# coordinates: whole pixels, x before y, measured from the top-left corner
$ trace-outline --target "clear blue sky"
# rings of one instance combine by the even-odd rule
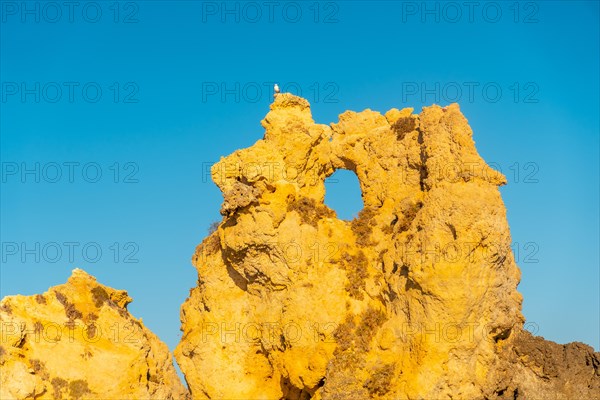
[[[65,281],[74,267],[83,268],[107,285],[128,290],[134,300],[129,309],[173,349],[179,340],[179,307],[197,281],[190,259],[212,221],[218,220],[222,197],[214,184],[206,179],[206,166],[233,151],[251,145],[264,134],[260,124],[271,99],[270,83],[276,81],[286,90],[303,94],[311,103],[316,122],[333,123],[344,110],[405,108],[458,101],[473,129],[479,153],[507,175],[509,184],[501,189],[523,276],[519,290],[524,296],[524,314],[536,333],[559,343],[580,340],[599,348],[599,2],[520,2],[482,2],[474,9],[429,2],[425,11],[420,2],[281,2],[272,10],[262,3],[227,2],[228,14],[220,2],[179,1],[81,2],[72,10],[29,1],[24,11],[20,2],[2,1],[0,34],[2,92],[0,122],[3,181],[1,195],[1,295],[40,293]],[[356,182],[341,180],[328,186],[327,201],[343,216],[351,216],[360,201]],[[23,177],[23,167],[35,171]]]

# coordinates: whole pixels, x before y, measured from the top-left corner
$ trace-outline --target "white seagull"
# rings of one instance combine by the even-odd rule
[[[274,97],[275,97],[280,93],[280,89],[277,83],[275,83],[274,86]]]

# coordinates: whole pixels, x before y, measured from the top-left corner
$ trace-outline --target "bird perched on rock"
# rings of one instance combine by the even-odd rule
[[[274,97],[275,97],[280,93],[280,89],[277,83],[275,83],[274,86]]]

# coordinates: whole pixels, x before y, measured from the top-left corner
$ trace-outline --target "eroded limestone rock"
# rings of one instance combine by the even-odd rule
[[[125,291],[113,289],[99,284],[96,279],[76,268],[67,283],[50,288],[48,292],[32,296],[9,296],[2,299],[0,306],[1,341],[0,346],[0,399],[7,399],[173,399],[185,399],[190,396],[177,375],[172,362],[172,356],[166,345],[144,326],[141,321],[131,316],[126,307],[132,300]]]
[[[516,289],[521,275],[510,248],[511,240],[504,206],[497,186],[507,183],[503,175],[491,169],[478,155],[469,126],[458,105],[425,107],[419,115],[411,109],[391,110],[384,115],[370,110],[343,113],[332,126],[314,124],[307,100],[288,94],[279,94],[262,124],[266,131],[263,139],[222,159],[212,167],[212,178],[224,194],[222,224],[197,248],[193,262],[198,271],[198,283],[181,309],[183,337],[175,352],[194,398],[260,399],[380,399],[568,398],[572,394],[598,397],[599,355],[588,348],[568,359],[584,372],[589,386],[573,388],[567,373],[547,374],[534,346],[523,346],[521,296]],[[339,169],[353,170],[360,182],[364,209],[354,221],[342,221],[324,203],[325,179]],[[542,347],[551,354],[562,350],[542,340]]]

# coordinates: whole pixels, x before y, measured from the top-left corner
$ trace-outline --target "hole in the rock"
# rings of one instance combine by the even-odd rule
[[[333,173],[330,177],[325,180],[325,187],[326,191],[324,203],[330,208],[336,211],[338,218],[344,220],[353,220],[363,208],[363,204],[359,180],[354,172],[347,170],[339,169]]]

